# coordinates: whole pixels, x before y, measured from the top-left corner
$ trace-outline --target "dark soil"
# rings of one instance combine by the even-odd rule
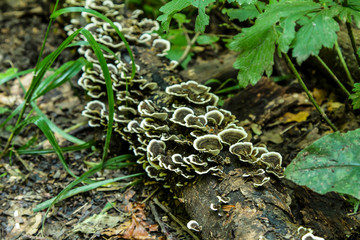
[[[183,236],[175,239],[190,239],[189,235],[166,214],[159,206],[171,206],[171,212],[185,224],[189,220],[180,201],[172,199],[171,194],[153,182],[143,178],[141,183],[133,187],[125,188],[121,185],[115,185],[110,189],[94,190],[77,195],[61,202],[50,212],[45,224],[45,239],[105,239],[111,236],[115,239],[149,239],[150,234],[160,240],[170,236]],[[252,134],[252,141],[266,143],[269,149],[280,152],[284,157],[285,166],[293,159],[300,150],[322,136],[331,132],[330,128],[324,123],[296,82],[290,81],[283,87],[265,78],[254,88],[249,88],[228,98],[223,96],[225,108],[233,112],[243,124],[247,131]],[[6,173],[0,180],[0,239],[42,239],[39,234],[41,227],[40,220],[44,212],[35,213],[31,210],[38,204],[55,196],[74,179],[65,172],[55,153],[46,155],[27,155],[7,157],[0,159],[0,175]],[[11,67],[23,70],[35,67],[47,27],[52,5],[45,1],[28,0],[24,1],[0,1],[0,73]],[[39,101],[39,105],[43,112],[61,128],[65,129],[85,121],[81,114],[86,101],[85,94],[69,84],[62,88],[51,92]],[[342,132],[359,128],[359,116],[349,111],[349,103],[344,102],[337,92],[332,92],[331,88],[324,87],[324,89],[313,89],[317,99],[328,112],[329,116]],[[70,167],[77,176],[88,170],[83,161],[100,162],[103,131],[84,126],[70,133],[77,137],[86,141],[94,139],[99,141],[96,151],[89,149],[78,152],[66,153],[65,157]],[[236,71],[230,70],[228,61],[234,58],[234,53],[227,53],[212,59],[198,57],[195,62],[189,69],[195,70],[198,75],[205,76],[200,81],[212,78],[223,79],[233,77]],[[74,227],[89,227],[83,222],[95,214],[99,214],[108,202],[117,203],[116,209],[109,210],[109,214],[116,214],[122,219],[111,219],[115,224],[108,228],[106,235],[103,231],[105,225],[94,232],[83,230],[72,232]],[[60,23],[54,23],[45,47],[44,56],[55,50],[66,37]],[[37,137],[37,144],[46,139],[36,127],[30,127],[23,130],[22,134],[15,140],[15,147],[19,147]],[[17,81],[12,81],[0,87],[1,100],[0,107],[12,110],[16,108],[15,102],[6,103],[5,99],[12,95],[11,88],[21,89]],[[104,176],[111,178],[142,171],[141,167],[132,167],[125,171],[105,171]],[[58,66],[74,57],[74,52],[66,51],[60,55],[54,67]],[[0,129],[0,149],[2,150],[10,133],[5,129]],[[121,150],[110,152],[111,156],[127,152],[127,144],[120,142]],[[301,113],[309,114],[304,120],[289,119],[289,115]],[[162,202],[157,204],[146,199],[153,193]],[[342,201],[344,213],[352,212],[352,206]],[[189,70],[185,70],[179,74],[190,79]],[[71,144],[59,138],[59,145],[66,146]],[[0,118],[2,122],[11,112],[5,112]],[[161,229],[158,218],[165,224],[166,229]],[[49,143],[41,143],[42,148],[50,148]],[[209,71],[209,65],[213,70],[215,66],[220,71]],[[120,144],[115,135],[113,143]],[[325,78],[320,73],[316,77]],[[200,63],[208,62],[212,64],[205,65]],[[326,102],[325,97],[332,100]]]

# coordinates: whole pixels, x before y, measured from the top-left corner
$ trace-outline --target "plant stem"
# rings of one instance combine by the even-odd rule
[[[341,51],[340,49],[337,41],[335,41],[335,50],[336,50],[338,55],[340,59],[340,61],[346,73],[348,79],[352,88],[354,87],[354,81],[348,68],[345,61]]]
[[[177,62],[177,63],[172,66],[171,69],[175,69],[178,66],[185,60],[191,49],[192,45],[194,45],[197,39],[200,34],[198,31],[192,39],[190,39],[190,38],[186,31],[184,31],[186,39],[187,39],[187,44],[186,48],[183,53],[182,55]]]
[[[300,84],[306,93],[308,97],[317,110],[323,118],[334,131],[338,131],[338,129],[336,127],[327,116],[325,113],[316,102],[315,100],[306,86],[300,75],[296,69],[294,65],[289,57],[285,52],[284,54],[285,58],[289,66],[294,74],[298,80]]]
[[[360,58],[358,54],[357,53],[356,43],[355,40],[352,29],[350,22],[346,21],[346,24],[347,30],[351,43],[354,53],[355,57],[359,67],[360,67]]]
[[[340,81],[332,71],[322,59],[317,55],[315,56],[316,58],[328,72],[338,84],[343,91],[344,91],[349,98],[350,94],[350,93]]]

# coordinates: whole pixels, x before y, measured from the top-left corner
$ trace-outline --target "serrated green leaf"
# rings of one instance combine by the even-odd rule
[[[192,4],[191,5],[197,8],[198,8],[198,15],[195,22],[195,31],[198,32],[203,32],[205,31],[205,27],[209,24],[209,17],[206,13],[206,7],[211,3],[217,1],[215,0],[193,0]]]
[[[240,53],[234,65],[234,68],[239,69],[238,79],[241,87],[246,87],[248,83],[255,84],[260,78],[264,71],[269,75],[272,71],[274,48],[275,50],[275,44],[278,39],[278,32],[275,31],[275,25],[281,20],[289,17],[294,21],[309,13],[321,9],[321,6],[317,3],[307,1],[301,2],[285,1],[283,2],[275,2],[269,5],[263,14],[260,14],[255,23],[255,25],[247,29],[243,29],[243,33],[237,35],[229,45],[229,49],[240,52]],[[284,30],[287,35],[283,36],[281,49],[285,51],[288,48],[291,41],[292,26],[289,23]]]
[[[294,44],[293,49],[293,56],[295,57],[299,65],[311,55],[318,55],[321,48],[323,47],[332,48],[337,40],[337,36],[336,32],[339,31],[339,26],[337,22],[333,19],[331,15],[329,17],[328,11],[321,11],[313,17],[310,21],[300,28],[296,35]]]
[[[274,64],[274,60],[273,60],[275,48],[275,43],[277,39],[277,35],[274,29],[271,28],[261,34],[257,34],[256,42],[258,43],[256,47],[245,48],[239,55],[233,66],[234,68],[239,70],[238,77],[240,87],[246,87],[249,83],[255,85],[261,77],[265,70],[266,74],[271,76],[272,70],[272,65]]]
[[[348,194],[360,199],[360,190],[359,186],[360,178],[360,128],[343,134],[338,132],[327,135],[323,137],[309,146],[302,150],[285,170],[285,177],[300,185],[305,185],[315,191],[322,194],[333,191],[345,194]]]
[[[343,6],[337,6],[339,9],[339,17],[343,22],[347,21],[355,23],[357,27],[360,27],[360,5],[353,5],[349,4],[349,5],[345,7]],[[358,1],[357,3],[359,3]]]
[[[234,20],[235,19],[241,22],[246,20],[255,18],[256,17],[260,14],[254,5],[250,5],[237,9],[229,8],[231,9],[224,9],[224,11],[223,12],[227,14],[229,16],[230,20]]]
[[[201,45],[205,45],[210,44],[217,42],[220,38],[218,36],[202,35],[197,38],[197,43]]]
[[[294,40],[295,36],[295,29],[296,21],[295,23],[296,17],[290,17],[282,20],[280,20],[280,26],[281,26],[283,30],[282,34],[280,34],[278,41],[278,46],[280,51],[284,53],[287,53],[290,47],[291,42]]]
[[[159,9],[163,14],[158,17],[157,20],[161,22],[161,25],[164,30],[167,31],[169,30],[169,26],[173,15],[185,8],[189,6],[190,6],[193,1],[191,0],[174,0],[172,1],[171,1],[166,4]]]
[[[253,4],[257,2],[259,0],[228,0],[229,3],[235,2],[235,1],[241,5],[244,4]]]
[[[356,83],[355,82],[353,92],[355,92],[348,97],[352,100],[353,108],[356,109],[360,109],[360,83]]]

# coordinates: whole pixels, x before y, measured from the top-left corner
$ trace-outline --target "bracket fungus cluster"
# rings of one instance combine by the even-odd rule
[[[269,173],[278,177],[282,177],[281,154],[270,152],[264,147],[255,146],[250,142],[245,141],[248,135],[231,112],[217,107],[218,97],[210,92],[210,88],[193,81],[182,82],[171,75],[169,71],[170,63],[162,57],[166,55],[170,48],[170,44],[167,40],[161,39],[155,31],[159,30],[159,25],[156,21],[141,17],[142,11],[129,11],[124,4],[113,1],[88,0],[84,2],[68,0],[67,4],[74,6],[82,4],[87,8],[93,9],[102,13],[113,21],[116,26],[120,29],[129,43],[135,57],[137,72],[134,79],[130,79],[131,61],[123,42],[109,24],[87,13],[81,13],[87,21],[85,28],[91,32],[97,41],[113,51],[115,56],[104,51],[111,77],[115,100],[114,129],[122,138],[128,142],[135,155],[140,156],[138,163],[143,165],[149,177],[162,181],[169,181],[174,178],[177,186],[181,186],[185,182],[199,175],[208,174],[219,176],[223,175],[223,165],[228,162],[221,152],[227,151],[236,156],[240,161],[254,166],[254,172],[249,172],[245,177],[252,177],[255,186],[260,186],[269,181]],[[107,108],[105,80],[98,61],[92,49],[87,46],[81,46],[77,51],[93,64],[93,68],[85,70],[78,83],[94,99],[86,105],[83,115],[89,117],[89,125],[93,127],[107,126],[109,118]],[[80,21],[74,21],[64,29],[70,34],[80,27]],[[162,75],[152,69],[159,71],[166,69],[168,74]]]

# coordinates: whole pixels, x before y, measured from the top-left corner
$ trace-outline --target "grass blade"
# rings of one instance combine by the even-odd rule
[[[86,12],[92,14],[106,22],[110,24],[112,28],[114,28],[116,32],[124,43],[127,50],[132,61],[132,70],[131,79],[133,79],[135,75],[136,71],[135,60],[129,45],[127,41],[121,32],[113,22],[108,18],[102,14],[94,10],[86,8],[80,7],[67,7],[69,8],[65,8],[58,10],[51,15],[51,18],[55,18],[65,13],[78,12]]]
[[[73,143],[78,144],[83,144],[86,142],[84,141],[79,139],[65,132],[60,128],[57,126],[49,119],[47,117],[38,107],[35,102],[31,102],[31,105],[32,107],[39,116],[45,121],[52,131],[56,132],[64,138]]]
[[[5,76],[5,77],[0,79],[0,85],[1,85],[15,78],[28,74],[34,71],[34,69],[29,69],[27,70],[26,70],[19,72],[9,75]]]
[[[96,56],[99,61],[103,74],[106,84],[107,93],[108,99],[108,126],[106,138],[104,148],[102,160],[103,164],[106,160],[107,156],[110,142],[112,133],[114,114],[114,104],[115,106],[111,79],[108,67],[105,59],[99,45],[89,31],[85,29],[82,29],[81,32],[86,38],[93,49]]]
[[[53,149],[18,149],[17,152],[18,154],[23,155],[40,155],[51,154],[55,153],[55,150]],[[70,146],[68,147],[63,147],[62,150],[64,152],[68,152],[77,151],[89,148],[94,145],[95,141],[91,141],[83,144]]]
[[[62,150],[59,146],[56,140],[54,135],[50,129],[46,121],[46,120],[41,117],[38,117],[40,118],[33,123],[37,126],[38,126],[47,138],[50,143],[53,147],[61,162],[65,169],[69,174],[75,178],[77,178],[77,177],[69,168],[65,160]]]
[[[43,77],[53,63],[59,55],[70,43],[79,33],[82,29],[80,28],[64,40],[56,50],[52,53],[51,53],[49,58],[45,58],[36,70],[34,77],[28,90],[25,96],[25,99],[28,103],[32,97],[32,96],[35,91],[39,85]]]
[[[86,192],[97,188],[107,184],[122,180],[133,177],[135,177],[145,174],[143,173],[138,173],[130,175],[100,181],[76,188],[76,189],[69,190],[65,193],[60,194],[56,197],[50,199],[37,205],[32,211],[37,212],[54,205],[53,203],[57,204],[56,203],[80,193]],[[125,165],[128,166],[129,164]],[[81,178],[81,177],[82,176],[78,177]]]
[[[120,61],[120,60],[116,54],[110,49],[104,45],[100,43],[97,44],[100,46],[101,50],[103,50],[110,54],[116,59]],[[68,46],[69,47],[88,46],[92,46],[88,43],[90,42],[84,41],[79,41],[74,43],[73,43]]]
[[[8,116],[4,122],[0,124],[0,128],[2,128],[14,117],[19,113],[24,106],[25,104],[25,102],[22,103]]]
[[[85,59],[81,57],[75,61],[70,61],[65,63],[50,76],[40,83],[34,94],[34,95],[32,99],[33,100],[45,94],[51,90],[63,84],[75,76],[81,71],[83,66],[89,65],[89,62],[85,60]]]

